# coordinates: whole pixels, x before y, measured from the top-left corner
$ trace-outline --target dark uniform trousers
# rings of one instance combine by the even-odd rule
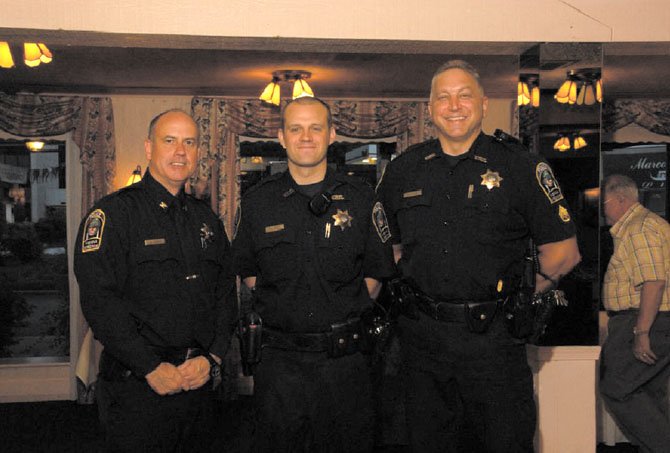
[[[255,403],[257,420],[255,427],[253,452],[308,452],[313,453],[372,452],[374,421],[369,367],[367,358],[360,353],[330,359],[325,352],[303,352],[264,348],[262,361],[255,372]]]
[[[607,406],[625,435],[634,443],[641,445],[641,452],[667,453],[670,449],[670,431],[668,389],[670,374],[670,312],[659,313],[650,332],[651,347],[658,358],[657,362],[651,366],[637,360],[633,354],[633,330],[637,317],[636,311],[611,317],[608,324],[608,336],[601,353],[600,392]]]
[[[406,409],[410,443],[413,452],[449,452],[468,453],[487,452],[524,453],[533,451],[533,441],[536,423],[536,409],[533,397],[533,382],[532,373],[527,363],[525,345],[515,340],[509,335],[502,316],[498,314],[486,333],[470,333],[465,323],[437,321],[421,313],[418,322],[402,317],[400,322],[402,351],[404,363],[404,377],[407,381]]]
[[[161,396],[155,393],[144,380],[131,375],[117,380],[99,379],[97,383],[96,394],[101,424],[105,427],[106,441],[106,452],[203,452],[212,451],[212,439],[214,439],[214,399],[209,382],[199,389],[172,395]]]

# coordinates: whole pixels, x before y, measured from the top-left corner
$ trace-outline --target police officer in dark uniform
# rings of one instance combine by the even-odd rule
[[[536,292],[546,291],[575,266],[580,258],[575,239],[575,230],[564,198],[549,166],[542,159],[481,133],[481,122],[486,113],[487,103],[476,70],[465,61],[453,60],[442,66],[433,77],[429,109],[439,138],[415,145],[389,164],[377,190],[388,215],[395,259],[404,279],[416,290],[416,313],[400,319],[402,353],[407,388],[406,407],[412,451],[420,452],[532,452],[536,419],[532,375],[527,364],[524,343],[512,337],[506,327],[501,305],[519,286],[529,236],[537,243],[540,273],[536,281]]]
[[[236,272],[256,294],[254,308],[262,319],[262,357],[254,372],[257,415],[254,451],[290,451],[347,452],[370,451],[372,447],[373,419],[369,366],[360,351],[363,346],[360,316],[379,292],[380,281],[392,275],[393,267],[389,229],[381,205],[375,203],[373,190],[356,178],[335,173],[327,167],[327,149],[335,137],[329,106],[316,98],[297,98],[284,108],[278,137],[288,156],[288,171],[268,178],[243,196],[239,226],[232,246]]]
[[[141,181],[101,199],[81,223],[77,240],[74,266],[80,288],[82,310],[96,337],[104,345],[96,394],[101,422],[106,432],[106,446],[109,451],[193,451],[206,449],[212,438],[209,427],[213,405],[212,385],[220,373],[219,365],[231,338],[235,306],[230,298],[234,282],[229,263],[229,244],[221,222],[206,204],[184,193],[184,184],[196,169],[198,133],[195,121],[183,111],[169,110],[152,119],[145,145],[148,169]]]

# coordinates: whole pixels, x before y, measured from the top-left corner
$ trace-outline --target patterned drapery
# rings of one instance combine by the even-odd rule
[[[230,237],[232,237],[233,219],[240,197],[240,162],[239,135],[261,138],[276,138],[279,125],[279,109],[265,104],[258,100],[193,97],[191,108],[201,133],[199,171],[194,184],[198,186],[209,183],[212,200],[212,207],[222,218]],[[334,125],[339,135],[356,138],[369,139],[397,137],[397,152],[402,152],[410,146],[432,137],[432,125],[426,102],[362,101],[336,100],[327,102],[331,107]]]
[[[649,99],[641,99],[637,100],[627,99],[618,99],[611,101],[605,101],[603,109],[603,127],[605,131],[612,132],[634,123],[654,133],[662,135],[670,135],[670,100],[666,99],[659,100]]]
[[[111,99],[104,97],[74,97],[27,95],[23,94],[11,95],[0,93],[0,129],[15,135],[24,137],[53,136],[73,131],[73,139],[80,149],[80,159],[82,166],[82,211],[88,210],[95,201],[111,191],[114,174],[115,156],[113,114]]]

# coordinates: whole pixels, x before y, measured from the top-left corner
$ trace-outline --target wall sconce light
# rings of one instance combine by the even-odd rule
[[[127,181],[126,186],[129,186],[138,182],[142,179],[141,167],[142,166],[138,165],[137,166],[133,171],[131,175]]]
[[[36,140],[32,141],[29,141],[25,143],[26,148],[32,152],[39,152],[44,148],[45,144],[45,142],[40,140]]]
[[[280,84],[293,82],[293,87],[292,98],[294,99],[305,96],[314,97],[313,91],[305,79],[311,78],[311,72],[300,70],[277,70],[272,73],[272,80],[264,89],[259,98],[261,100],[265,102],[276,106],[280,106]]]
[[[600,76],[600,71],[597,69],[579,69],[577,70],[572,70],[567,74],[567,78],[559,88],[554,97],[556,101],[563,104],[592,105],[598,102],[602,102],[602,82]]]

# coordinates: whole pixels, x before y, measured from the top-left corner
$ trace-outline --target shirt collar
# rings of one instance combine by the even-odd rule
[[[185,205],[185,194],[183,186],[175,197],[165,187],[152,177],[148,169],[142,179],[142,183],[153,200],[152,204],[154,204],[161,209],[166,211],[170,207],[175,206],[179,207]]]
[[[611,235],[615,237],[619,237],[627,225],[639,214],[645,209],[639,202],[634,203],[610,229]]]
[[[484,156],[486,148],[484,145],[486,135],[481,131],[467,152],[457,156],[447,156],[442,150],[439,140],[435,139],[437,148],[439,151],[434,153],[434,158],[451,157],[461,160],[467,160],[467,159],[485,163],[488,160]],[[428,156],[430,156],[429,152]]]

